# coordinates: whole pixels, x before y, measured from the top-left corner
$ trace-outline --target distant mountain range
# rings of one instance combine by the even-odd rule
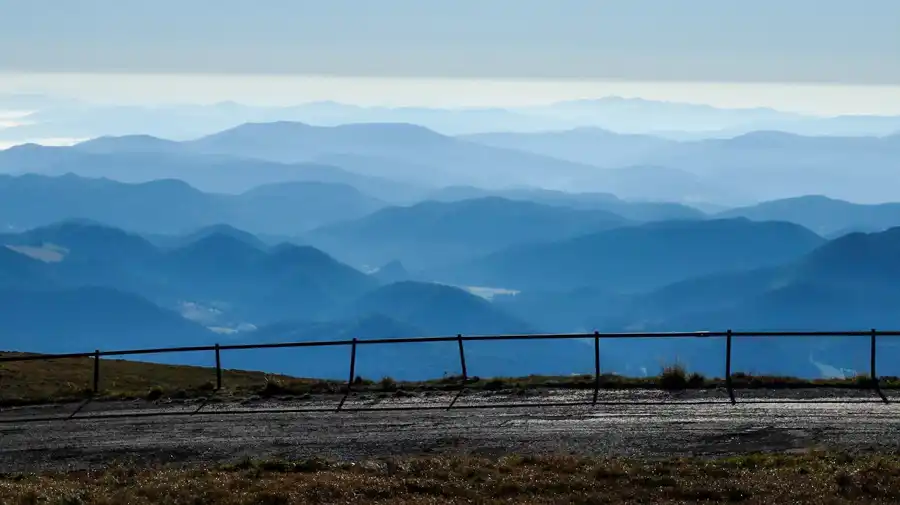
[[[388,285],[364,295],[347,308],[348,313],[354,317],[364,317],[376,315],[384,315],[400,321],[404,321],[421,328],[428,328],[436,335],[453,335],[458,333],[487,335],[496,334],[522,334],[536,332],[528,324],[511,316],[506,315],[484,299],[473,295],[462,295],[459,289],[443,285],[405,281]]]
[[[703,181],[716,187],[743,188],[744,193],[760,200],[794,197],[799,195],[820,194],[864,203],[890,201],[896,197],[888,188],[897,183],[897,173],[893,168],[900,157],[900,137],[805,137],[777,132],[758,131],[730,139],[683,143],[674,149],[658,153],[647,161],[651,164],[662,164],[669,168],[685,170],[700,176]]]
[[[298,121],[321,126],[332,126],[350,123],[408,123],[419,124],[448,135],[471,134],[500,131],[517,132],[533,132],[584,127],[603,128],[622,133],[653,134],[692,139],[719,136],[732,136],[760,129],[773,129],[808,135],[878,136],[900,131],[900,117],[853,115],[823,118],[783,112],[765,108],[745,109],[723,109],[706,105],[655,101],[636,98],[609,97],[561,102],[547,105],[512,108],[489,107],[449,109],[418,107],[368,107],[332,102],[318,102],[282,107],[262,107],[229,102],[206,105],[166,105],[150,107],[130,105],[99,105],[43,95],[0,95],[0,109],[34,112],[25,118],[28,124],[0,132],[0,139],[11,140],[35,138],[85,138],[111,134],[124,135],[141,132],[158,136],[182,139],[193,138],[249,122]]]
[[[29,172],[56,175],[72,172],[84,176],[113,178],[125,182],[143,182],[164,178],[180,178],[206,191],[239,192],[261,184],[302,180],[349,183],[368,193],[394,201],[405,200],[421,186],[469,185],[498,188],[515,184],[563,189],[579,181],[589,180],[596,167],[515,150],[495,148],[442,135],[422,127],[408,124],[356,124],[333,127],[317,127],[299,123],[280,122],[244,125],[192,141],[174,142],[145,136],[133,137],[103,138],[70,147],[19,146],[0,152],[0,172],[15,173]],[[355,172],[339,169],[326,163],[338,162],[351,166]]]
[[[489,133],[466,136],[462,138],[492,146],[525,151],[605,168],[582,180],[586,187],[600,188],[621,198],[658,201],[705,202],[745,201],[753,197],[733,187],[723,184],[718,185],[708,182],[687,168],[669,168],[657,153],[675,151],[681,143],[653,136],[620,134],[597,128],[579,128],[572,130],[536,133]]]
[[[152,242],[132,233],[82,219],[0,236],[0,295],[10,312],[0,329],[0,348],[49,352],[220,342],[272,342],[289,340],[397,337],[431,335],[660,330],[844,329],[893,328],[899,325],[895,309],[900,299],[900,273],[894,260],[900,250],[900,227],[873,234],[854,233],[829,241],[795,224],[718,218],[633,224],[571,238],[542,236],[535,243],[512,246],[441,270],[410,272],[396,261],[385,265],[385,272],[368,275],[339,262],[316,248],[290,244],[270,245],[249,233],[221,224],[176,237],[154,236]],[[773,346],[741,340],[739,365],[748,371],[816,376],[828,369],[858,369],[858,340],[779,341]],[[490,342],[472,346],[470,363],[481,375],[589,372],[583,342],[553,342],[521,344]],[[675,358],[706,374],[719,374],[720,341],[610,342],[603,351],[605,370],[634,374],[652,373]],[[365,374],[417,378],[456,372],[455,354],[436,344],[420,350],[366,347]],[[227,366],[341,378],[346,372],[346,348],[295,353],[233,353]],[[435,279],[461,286],[512,287],[517,291],[484,299],[458,287],[428,282]],[[424,243],[436,239],[441,227],[428,224],[416,231]],[[515,203],[489,199],[460,202],[469,206]],[[550,207],[564,216],[595,212]],[[890,342],[883,354],[893,356]]]
[[[378,285],[374,279],[334,260],[327,255],[313,248],[286,244],[264,250],[259,249],[251,242],[233,235],[220,233],[202,234],[194,241],[173,249],[160,249],[142,237],[90,222],[71,221],[2,237],[5,244],[18,252],[46,261],[41,268],[34,267],[46,281],[37,287],[55,288],[59,287],[104,286],[132,292],[162,305],[174,308],[181,299],[235,307],[235,315],[254,322],[304,315],[312,317],[332,308],[332,303],[347,301]],[[49,261],[41,254],[42,250],[57,251],[61,257]]]
[[[294,122],[264,123],[266,117],[199,138],[175,141],[146,135],[99,138],[65,149],[26,145],[0,152],[0,302],[9,315],[0,326],[0,348],[40,351],[83,350],[197,343],[500,333],[665,330],[898,328],[900,228],[900,204],[860,203],[896,200],[900,135],[812,137],[759,129],[766,123],[810,125],[811,119],[768,110],[726,111],[695,106],[614,100],[558,104],[506,113],[521,118],[555,117],[563,123],[648,117],[692,115],[698,130],[706,122],[758,127],[735,137],[688,140],[562,125],[549,132],[479,134],[454,137],[412,124],[373,122],[326,127]],[[829,340],[740,340],[735,366],[746,371],[813,376],[860,368],[859,342],[840,338]],[[591,371],[583,341],[520,344],[488,342],[471,346],[473,373],[510,375]],[[709,375],[720,374],[721,340],[678,341],[608,342],[602,352],[606,370],[632,374],[653,373],[676,358]],[[413,349],[367,347],[361,374],[415,378],[456,372],[456,350],[435,344]],[[343,378],[347,349],[229,355],[229,366]],[[830,124],[886,128],[892,118],[845,118]],[[898,348],[886,340],[883,373],[891,372]],[[404,114],[446,120],[443,112],[406,110]],[[353,113],[331,104],[319,104],[321,115]],[[215,108],[225,123],[234,104]],[[495,111],[483,110],[462,115],[492,118]]]
[[[0,288],[0,301],[4,308],[3,326],[0,330],[0,344],[4,349],[37,352],[89,352],[98,347],[109,350],[177,346],[190,342],[208,344],[216,340],[215,334],[200,325],[185,319],[175,312],[161,308],[140,297],[113,289],[86,286],[78,288],[51,290]]]
[[[203,193],[181,181],[171,179],[135,184],[125,184],[106,179],[90,179],[70,174],[58,177],[49,177],[41,175],[26,175],[15,177],[0,175],[0,225],[8,228],[25,229],[73,218],[89,219],[144,233],[182,233],[202,227],[225,223],[258,233],[296,235],[321,225],[364,216],[387,205],[382,201],[362,193],[347,184],[315,182],[292,182],[261,186],[237,195]]]
[[[626,219],[605,210],[585,210],[550,206],[532,202],[508,200],[496,196],[452,202],[426,202],[407,207],[389,207],[357,220],[340,223],[319,228],[306,235],[307,240],[352,264],[378,266],[396,259],[415,271],[472,258],[513,245],[562,239],[590,232],[620,227],[630,222]]]
[[[577,289],[531,290],[514,296],[502,297],[496,303],[509,312],[520,317],[535,313],[532,322],[564,331],[651,331],[694,330],[782,331],[845,330],[866,331],[870,328],[892,329],[900,326],[896,308],[900,302],[900,273],[895,260],[900,249],[900,227],[872,234],[854,233],[823,244],[807,253],[773,266],[700,275],[642,293],[618,294],[607,289],[593,287]],[[846,376],[865,371],[868,364],[867,343],[857,338],[828,338],[739,339],[735,344],[735,370],[749,373],[817,376],[833,374],[840,369]],[[636,374],[654,361],[678,360],[688,367],[712,375],[722,374],[721,362],[716,359],[723,350],[721,340],[685,339],[649,341],[623,341],[608,345],[605,354],[624,373]],[[881,344],[881,354],[893,356],[900,351],[898,343],[886,338]],[[900,370],[886,359],[879,364],[881,373],[894,374]]]
[[[583,127],[569,130],[527,133],[502,132],[474,134],[460,137],[467,140],[497,147],[532,152],[561,159],[607,168],[617,168],[643,163],[648,156],[660,150],[676,146],[678,142],[651,135],[621,134],[598,128]]]
[[[806,227],[826,237],[834,237],[853,232],[876,232],[900,225],[900,203],[891,203],[871,205],[855,204],[822,196],[804,196],[793,198],[764,202],[753,206],[733,209],[719,213],[718,217],[744,217],[758,221],[777,220],[793,222]]]
[[[400,202],[411,201],[426,191],[413,185],[347,171],[333,166],[313,163],[287,164],[185,152],[177,148],[165,147],[159,151],[152,150],[151,146],[170,146],[170,141],[143,137],[122,137],[113,139],[99,139],[72,147],[51,147],[35,145],[18,146],[0,152],[0,173],[15,175],[27,173],[54,176],[73,174],[85,177],[113,179],[120,182],[135,183],[151,182],[163,179],[175,179],[183,181],[204,191],[220,193],[241,193],[262,185],[286,182],[314,182],[350,185],[377,198]],[[98,150],[97,142],[104,148]]]
[[[472,186],[500,192],[523,187],[612,194],[628,200],[681,202],[697,205],[745,206],[766,200],[816,194],[868,203],[891,201],[894,195],[887,189],[900,182],[900,177],[893,168],[900,157],[900,136],[870,137],[807,137],[775,131],[756,131],[731,138],[676,142],[652,136],[618,134],[597,128],[538,133],[501,133],[451,138],[415,124],[371,123],[322,127],[293,122],[245,124],[194,140],[178,142],[145,136],[107,137],[70,147],[51,148],[28,145],[0,151],[0,172],[13,173],[33,172],[54,175],[70,173],[139,183],[163,178],[180,178],[203,190],[236,194],[262,184],[297,181],[349,184],[378,199],[404,205],[424,199],[424,195],[447,186]]]
[[[276,123],[247,124],[184,144],[192,151],[289,163],[307,162],[334,155],[350,155],[373,160],[374,167],[387,161],[422,167],[428,173],[420,175],[420,179],[430,181],[433,185],[470,184],[482,187],[501,187],[512,181],[528,185],[562,188],[575,179],[588,177],[595,171],[593,167],[515,150],[495,148],[442,135],[423,127],[410,124],[351,124],[332,127],[317,127],[301,123],[280,122]]]
[[[848,330],[865,331],[869,328],[897,328],[900,324],[896,308],[900,303],[900,272],[896,260],[900,251],[900,228],[893,228],[885,232],[873,234],[853,233],[828,243],[795,261],[777,267],[742,273],[720,274],[672,285],[656,293],[630,301],[628,320],[641,323],[630,327],[634,330],[702,326],[719,328],[730,327],[769,330]],[[770,342],[751,340],[742,343],[746,363],[760,373],[784,372],[785,364],[774,356],[797,357],[791,371],[801,375],[816,375],[818,362],[856,370],[865,370],[868,362],[866,342],[851,338],[785,339]],[[888,340],[882,343],[883,352],[893,353],[899,350],[898,343]]]
[[[260,250],[257,239],[237,230],[220,227],[203,232],[173,248],[161,249],[133,234],[89,222],[69,221],[19,234],[0,235],[0,296],[10,310],[17,310],[0,327],[0,348],[48,352],[203,344],[230,339],[227,335],[217,335],[213,329],[251,323],[261,328],[256,332],[239,334],[252,341],[281,340],[329,327],[335,333],[321,334],[318,339],[333,339],[353,321],[370,321],[371,333],[353,335],[362,338],[397,336],[393,330],[414,328],[417,335],[436,335],[463,331],[500,333],[529,331],[530,326],[462,289],[425,283],[406,282],[387,284],[340,263],[315,248],[284,244]],[[177,314],[184,302],[211,309],[213,321],[188,320]],[[389,374],[393,363],[381,363],[377,371]],[[343,369],[343,361],[327,364],[334,373]],[[293,363],[294,372],[304,369],[303,360]]]
[[[398,259],[412,272],[475,258],[510,246],[564,239],[626,225],[669,220],[705,220],[711,216],[682,204],[623,201],[611,195],[527,189],[490,191],[471,187],[448,187],[428,195],[434,200],[408,206],[391,206],[343,184],[300,182],[265,185],[239,195],[205,194],[177,180],[163,180],[140,184],[123,184],[109,180],[81,178],[72,174],[59,177],[28,175],[13,177],[0,175],[0,223],[8,230],[21,230],[74,218],[86,219],[142,233],[158,245],[170,247],[178,236],[221,225],[248,230],[267,244],[286,241],[317,246],[354,265],[375,269]],[[813,196],[768,202],[713,214],[715,218],[745,217],[754,221],[783,221],[797,223],[829,239],[854,231],[880,231],[900,224],[900,213],[896,204],[864,205]],[[172,240],[158,237],[172,234]]]
[[[628,202],[603,194],[572,194],[542,190],[490,191],[467,187],[446,188],[429,196],[448,203],[429,202],[387,210],[389,204],[346,184],[319,182],[289,182],[260,186],[237,195],[204,193],[179,180],[167,179],[144,183],[126,184],[107,179],[86,178],[71,174],[52,176],[30,174],[18,176],[0,175],[0,225],[6,229],[21,230],[74,218],[93,220],[146,234],[183,234],[200,228],[222,224],[249,230],[261,236],[297,237],[313,228],[344,222],[339,228],[368,225],[353,225],[355,219],[382,219],[371,214],[385,208],[388,216],[410,214],[410,219],[432,219],[444,209],[450,210],[474,205],[462,201],[505,198],[507,203],[486,208],[488,221],[505,213],[508,219],[516,219],[517,213],[526,209],[541,210],[530,217],[546,219],[543,214],[578,216],[605,216],[609,223],[639,222],[677,218],[702,219],[706,214],[681,204]],[[512,240],[530,240],[527,233],[522,238]],[[525,230],[521,222],[516,229]]]
[[[515,289],[566,290],[593,286],[620,292],[651,290],[673,282],[711,273],[751,269],[778,264],[798,258],[823,243],[824,239],[797,225],[780,222],[755,223],[745,219],[730,220],[672,221],[617,228],[555,242],[515,246],[466,263],[433,272],[433,276],[442,280],[466,285],[489,286]]]
[[[894,197],[887,188],[900,182],[894,167],[900,158],[900,136],[868,137],[808,137],[776,131],[754,131],[729,138],[676,142],[646,135],[624,135],[598,129],[579,129],[566,131],[535,133],[503,133],[468,136],[470,140],[552,156],[563,159],[618,169],[618,173],[601,172],[606,177],[591,180],[592,188],[603,188],[622,197],[682,201],[705,201],[725,204],[790,197],[808,194],[821,194],[863,202],[890,201]],[[640,167],[655,167],[656,174],[642,172]],[[633,175],[634,182],[629,183],[626,175]]]
[[[665,202],[625,201],[610,193],[565,192],[534,188],[498,190],[489,190],[467,186],[450,186],[428,194],[428,200],[443,201],[457,201],[489,197],[501,197],[509,200],[526,201],[585,210],[605,210],[621,216],[629,220],[641,222],[680,219],[703,219],[707,217],[705,213],[693,207],[678,203]]]
[[[270,244],[253,234],[243,230],[238,229],[233,226],[226,224],[213,224],[215,225],[206,226],[182,235],[150,234],[144,234],[144,237],[157,246],[166,249],[174,249],[184,247],[205,238],[216,235],[222,235],[245,243],[256,249],[263,250],[269,248]]]

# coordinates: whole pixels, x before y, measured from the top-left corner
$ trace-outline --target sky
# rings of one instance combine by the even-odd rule
[[[399,100],[462,105],[484,105],[491,101],[531,102],[608,94],[635,95],[635,88],[645,97],[740,106],[797,104],[787,109],[874,113],[878,103],[900,103],[900,70],[900,3],[896,0],[756,0],[749,2],[718,0],[456,0],[443,2],[423,0],[156,0],[150,3],[133,0],[0,0],[0,90],[69,89],[74,94],[146,99],[163,96],[175,99],[265,97],[271,95],[293,98],[285,89],[300,86],[307,96],[355,102],[390,103]],[[210,82],[223,82],[222,90],[210,89]]]

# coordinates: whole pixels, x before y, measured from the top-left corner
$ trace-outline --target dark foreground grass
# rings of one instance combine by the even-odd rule
[[[60,474],[0,477],[0,503],[14,505],[38,504],[59,505],[202,504],[213,505],[282,505],[316,503],[355,504],[514,503],[530,504],[547,503],[621,504],[640,503],[850,504],[897,503],[900,498],[900,457],[879,455],[854,456],[827,453],[798,455],[751,455],[718,460],[688,459],[657,461],[582,458],[567,456],[528,457],[510,456],[496,459],[462,456],[446,456],[336,464],[315,460],[296,462],[247,462],[229,467],[169,468],[139,469],[120,466],[101,471]]]
[[[215,368],[166,365],[122,360],[102,359],[100,370],[100,391],[95,395],[92,390],[94,361],[89,358],[62,359],[0,363],[0,407],[58,402],[75,402],[90,398],[103,400],[144,399],[149,400],[198,398],[243,399],[252,397],[301,399],[315,395],[343,393],[347,388],[346,382],[296,378],[259,372],[223,370],[223,389],[217,392]],[[659,376],[638,378],[608,374],[600,376],[598,380],[592,375],[471,378],[464,383],[468,390],[520,392],[543,389],[593,389],[597,383],[601,389],[662,389],[674,391],[689,389],[722,388],[727,384],[722,378],[707,378],[676,365],[665,368]],[[846,388],[872,388],[871,380],[864,376],[848,379],[832,379],[810,380],[787,377],[757,376],[737,373],[732,376],[732,384],[735,389]],[[460,377],[446,377],[432,381],[404,382],[385,377],[378,380],[356,378],[353,384],[354,391],[392,393],[457,390],[464,384]],[[900,388],[900,381],[895,376],[880,379],[881,387],[885,389]],[[12,356],[16,353],[0,353],[0,356]]]

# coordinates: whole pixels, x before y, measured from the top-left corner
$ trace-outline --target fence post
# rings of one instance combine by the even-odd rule
[[[594,358],[595,370],[594,393],[593,398],[592,405],[596,405],[598,400],[600,384],[600,362],[599,343],[600,339],[599,336],[599,332],[595,331],[594,334]]]
[[[876,344],[877,330],[873,328],[870,333],[870,377],[874,389],[884,403],[888,403],[888,399],[881,390],[877,374],[876,365]]]
[[[457,334],[457,338],[459,353],[461,367],[462,383],[459,390],[450,403],[447,408],[448,410],[452,409],[465,390],[468,379],[467,367],[465,357],[463,339],[461,334]]]
[[[358,339],[353,337],[351,347],[350,373],[346,391],[339,403],[336,410],[340,412],[347,399],[351,393],[355,377],[355,373],[356,351]]]
[[[94,353],[94,358],[93,381],[93,388],[92,390],[94,395],[97,395],[99,392],[100,368],[100,350],[96,349]]]
[[[356,359],[357,343],[358,339],[353,337],[352,341],[351,350],[350,372],[348,384],[348,393],[352,388],[355,377],[355,369]]]
[[[461,368],[462,377],[464,384],[468,379],[467,368],[465,356],[464,351],[464,346],[461,334],[458,334],[457,337]]]
[[[870,374],[873,384],[877,384],[876,357],[876,336],[877,334],[876,329],[872,328],[870,334]]]
[[[732,348],[732,330],[728,328],[726,335],[726,369],[725,373],[726,387],[732,404],[736,403],[733,387],[731,370]]]
[[[216,390],[222,390],[222,373],[220,353],[220,344],[216,342],[215,347],[216,375]]]

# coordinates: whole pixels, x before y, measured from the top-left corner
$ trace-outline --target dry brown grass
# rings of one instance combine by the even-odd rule
[[[215,368],[165,365],[121,360],[102,359],[100,367],[100,384],[99,399],[158,398],[183,398],[209,396],[216,390]],[[0,363],[0,405],[10,405],[73,401],[79,401],[92,395],[94,359],[86,358],[55,359],[57,360]],[[268,384],[277,385],[286,390],[329,391],[339,389],[339,384],[324,381],[299,379],[256,372],[225,370],[223,374],[223,391],[217,393],[223,396],[246,397],[264,392]],[[11,356],[15,353],[0,353],[0,356]]]
[[[256,372],[223,370],[223,390],[216,392],[215,368],[165,365],[122,360],[102,359],[101,364],[100,390],[94,399],[148,399],[209,397],[214,393],[220,398],[275,397],[304,397],[308,395],[341,393],[347,388],[344,382],[297,378]],[[92,396],[93,358],[70,358],[57,360],[0,363],[0,406],[80,401]],[[602,389],[657,388],[672,390],[725,387],[725,380],[718,378],[706,378],[676,365],[666,368],[659,377],[634,378],[608,374],[600,377],[599,384]],[[594,375],[471,378],[464,386],[471,390],[519,392],[541,389],[592,389],[595,384]],[[733,386],[738,389],[768,388],[773,389],[834,387],[839,388],[871,388],[869,378],[811,380],[787,377],[758,376],[736,373],[733,377]],[[362,392],[386,392],[458,390],[463,383],[459,376],[419,382],[404,382],[385,377],[377,381],[357,378],[353,385],[354,390]],[[887,389],[900,388],[900,381],[895,377],[881,379],[881,387]],[[18,354],[0,352],[0,356],[12,356]]]
[[[602,504],[645,503],[846,504],[897,503],[900,498],[900,457],[873,455],[856,457],[823,453],[802,455],[752,455],[719,460],[685,459],[654,461],[560,457],[531,457],[509,456],[498,459],[451,456],[336,464],[319,461],[244,463],[230,467],[179,469],[134,469],[122,466],[100,472],[0,477],[0,503],[13,505],[50,504],[69,505],[84,504],[123,505],[136,504],[281,505],[313,503],[366,504],[503,503],[589,503]]]

